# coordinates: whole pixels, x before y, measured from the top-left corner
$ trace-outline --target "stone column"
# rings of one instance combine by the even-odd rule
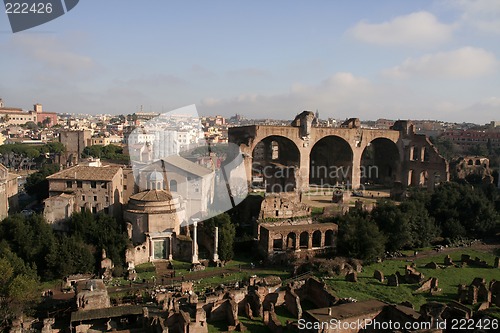
[[[193,225],[193,233],[192,242],[193,240],[192,249],[192,263],[195,264],[199,263],[198,256],[197,234],[197,222],[194,222]]]
[[[308,236],[308,244],[307,248],[309,249],[313,249],[312,248],[313,232],[310,232]]]
[[[361,159],[363,151],[363,147],[356,147],[351,145],[351,146],[353,150],[353,158],[351,178],[351,182],[350,186],[352,186],[352,189],[357,189],[360,187],[361,183]]]
[[[173,250],[172,237],[168,237],[170,238],[167,238],[169,243],[168,250],[169,251],[168,258],[169,261],[173,260]]]
[[[218,250],[218,227],[215,227],[214,245],[214,249],[213,260],[215,262],[219,261]]]
[[[149,236],[147,236],[147,242],[149,242],[149,261],[151,262],[153,259],[154,247],[154,243],[151,237]]]
[[[297,185],[299,192],[305,192],[309,190],[310,165],[310,152],[313,145],[308,141],[306,142],[302,142],[302,146],[298,146],[300,153],[300,178]]]

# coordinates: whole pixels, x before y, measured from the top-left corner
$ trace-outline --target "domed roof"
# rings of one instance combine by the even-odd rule
[[[153,202],[170,201],[174,198],[170,192],[163,190],[147,190],[142,192],[141,192],[134,195],[130,197],[130,199],[147,202]]]
[[[163,175],[159,172],[157,171],[155,171],[151,173],[148,178],[150,182],[151,181],[163,181],[164,179]]]

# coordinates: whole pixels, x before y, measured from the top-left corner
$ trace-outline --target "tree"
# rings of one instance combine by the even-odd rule
[[[96,262],[94,254],[96,252],[95,247],[84,243],[83,240],[77,237],[69,237],[65,235],[60,235],[57,242],[51,250],[46,256],[46,260],[50,265],[44,275],[45,278],[51,279],[58,278],[72,274],[85,273],[91,273],[94,271]]]
[[[38,201],[48,198],[49,194],[49,186],[46,177],[55,173],[59,171],[59,166],[55,164],[44,164],[41,169],[37,172],[32,174],[27,177],[25,187],[28,194],[36,196]]]
[[[101,213],[95,216],[88,211],[78,213],[74,213],[69,220],[70,232],[69,234],[77,239],[81,239],[86,244],[93,246],[92,251],[97,263],[100,261],[101,249],[105,249],[108,257],[113,261],[115,265],[119,265],[123,264],[124,260],[125,251],[129,241],[127,236],[124,230],[124,226],[111,216]]]
[[[395,251],[403,248],[412,246],[412,242],[413,244],[411,229],[408,219],[395,204],[386,201],[378,203],[371,213],[372,220],[376,223],[378,227],[384,234],[387,241],[385,248],[390,251]]]
[[[32,130],[38,130],[38,127],[36,123],[32,121],[30,121],[25,124],[25,126],[26,128]]]
[[[51,226],[45,221],[41,215],[33,215],[26,217],[20,214],[8,217],[0,223],[0,238],[6,241],[14,253],[26,263],[36,266],[39,275],[43,277],[50,266],[46,254],[50,252],[57,241]]]
[[[398,207],[408,222],[410,228],[411,238],[411,247],[425,247],[430,245],[432,240],[440,234],[440,231],[436,224],[434,219],[429,214],[425,206],[425,201],[407,200]]]
[[[6,243],[0,244],[0,331],[3,331],[10,326],[11,321],[20,315],[27,312],[35,306],[39,302],[38,278],[32,269],[27,269],[23,262],[16,255],[11,252]]]
[[[42,124],[44,127],[48,127],[51,123],[52,121],[50,117],[46,117],[42,122]]]
[[[339,226],[338,241],[338,247],[339,252],[347,256],[361,259],[370,262],[375,261],[377,257],[382,257],[384,252],[384,244],[386,243],[386,239],[382,232],[381,233],[376,223],[371,220],[367,212],[353,211],[339,218],[337,222]]]
[[[457,154],[457,148],[449,138],[446,138],[441,136],[441,137],[436,138],[434,137],[430,137],[431,142],[433,143],[438,150],[438,151],[443,157],[449,161],[454,158]]]
[[[234,241],[236,233],[236,227],[231,221],[230,217],[227,213],[223,213],[212,218],[204,222],[204,226],[207,233],[213,236],[214,234],[215,227],[218,227],[218,235],[219,233],[218,242],[218,252],[220,260],[228,261],[234,259]]]
[[[466,184],[450,183],[445,183],[435,189],[428,206],[429,213],[441,228],[443,232],[442,236],[451,238],[462,237],[482,237],[488,235],[500,221],[500,217],[496,211],[493,202],[488,199],[481,189],[478,189]]]

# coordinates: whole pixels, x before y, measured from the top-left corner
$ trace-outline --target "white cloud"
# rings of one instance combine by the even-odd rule
[[[455,25],[449,25],[439,22],[437,18],[429,12],[421,11],[402,16],[399,16],[389,21],[381,23],[369,23],[364,21],[360,22],[347,32],[361,41],[373,44],[382,45],[398,45],[414,47],[426,47],[431,46],[449,41],[452,37],[452,35]]]
[[[18,52],[23,56],[27,57],[45,67],[46,66],[52,69],[61,71],[67,73],[74,73],[92,69],[95,65],[94,61],[89,57],[78,53],[68,48],[68,44],[53,36],[49,36],[28,34],[18,34],[13,37],[12,41],[13,49]]]
[[[293,84],[287,92],[272,94],[258,94],[248,93],[225,99],[221,99],[212,97],[202,100],[198,108],[202,114],[224,114],[228,116],[237,113],[253,118],[294,119],[296,114],[304,110],[319,110],[322,117],[330,117],[343,118],[359,116],[364,119],[375,119],[390,112],[382,102],[389,100],[394,91],[393,89],[386,89],[387,93],[379,87],[374,85],[365,78],[356,76],[351,73],[342,72],[335,74],[316,84],[309,85],[298,83]]]
[[[267,78],[271,76],[270,72],[262,69],[250,67],[248,68],[244,68],[231,70],[227,71],[226,75],[231,78]]]
[[[450,104],[450,107],[446,109],[441,109],[442,113],[439,115],[444,119],[449,119],[456,122],[471,122],[481,124],[489,123],[492,120],[500,120],[499,113],[500,115],[500,97],[488,97],[468,105]]]
[[[450,78],[463,79],[479,77],[491,74],[496,70],[498,63],[495,55],[481,48],[465,47],[451,51],[425,55],[419,58],[411,58],[407,59],[400,65],[383,72],[388,76],[398,78],[418,77],[435,78]]]
[[[461,24],[468,25],[482,31],[500,34],[500,1],[496,0],[453,0],[447,2],[451,7],[456,8],[462,12],[461,18]]]

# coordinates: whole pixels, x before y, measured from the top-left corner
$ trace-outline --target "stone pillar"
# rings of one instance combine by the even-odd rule
[[[192,247],[192,263],[195,264],[199,263],[198,257],[198,253],[197,234],[197,222],[194,222],[193,225],[193,233],[192,242],[193,240]]]
[[[148,243],[149,241],[149,261],[151,262],[153,259],[154,244],[152,239],[148,235],[147,240]]]
[[[218,227],[215,227],[214,245],[214,249],[213,260],[215,262],[219,261],[218,250]]]
[[[312,248],[313,232],[311,232],[310,231],[308,240],[308,244],[307,248],[309,249],[313,249]]]
[[[168,259],[169,261],[173,260],[173,250],[172,237],[167,238],[168,240],[169,245],[168,246],[168,251],[169,251],[168,255]]]
[[[323,248],[325,245],[325,240],[326,232],[321,231],[320,246],[321,247]]]
[[[301,250],[300,249],[300,234],[295,234],[295,242],[294,247],[295,251]]]
[[[298,146],[300,154],[300,159],[299,178],[301,178],[297,180],[297,188],[299,192],[305,192],[309,190],[310,165],[310,160],[311,142],[307,141],[302,142],[302,146]]]
[[[360,187],[361,183],[361,159],[363,151],[363,147],[358,147],[350,145],[353,150],[353,158],[351,178],[351,182],[350,186],[354,189],[358,189]]]

